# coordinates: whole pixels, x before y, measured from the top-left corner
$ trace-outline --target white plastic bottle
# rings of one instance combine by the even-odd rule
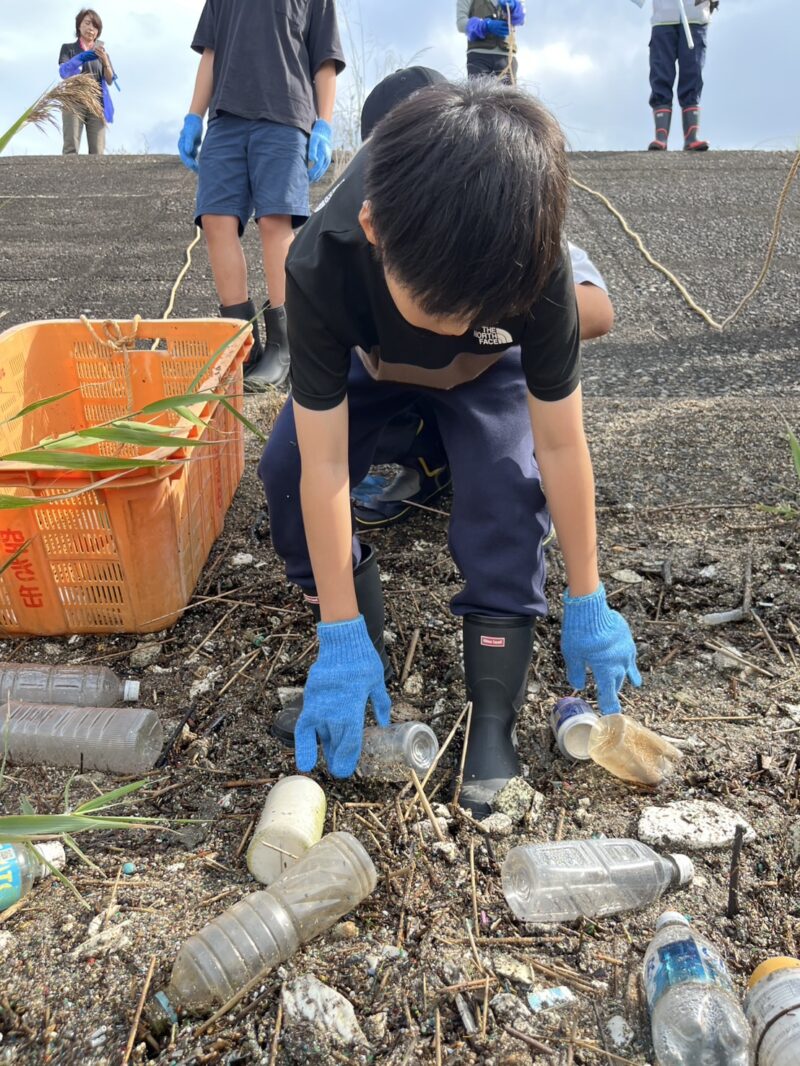
[[[320,840],[323,833],[326,810],[326,796],[321,787],[309,777],[294,775],[278,781],[270,791],[247,851],[247,865],[252,875],[261,883],[269,885],[278,879],[285,870],[304,855],[306,851]]]
[[[593,839],[517,846],[510,850],[502,866],[502,885],[505,898],[515,915],[525,921],[542,923],[571,921],[581,917],[600,917],[644,907],[658,900],[667,889],[686,884],[693,878],[693,862],[685,855],[675,854],[662,857],[640,841],[625,839]]]
[[[110,668],[94,665],[46,665],[34,663],[0,662],[0,702],[4,702],[9,698],[26,702],[77,706],[110,707],[122,701],[134,702],[139,698],[140,682],[133,680],[121,681]]]
[[[378,875],[367,852],[355,837],[345,832],[335,832],[326,836],[293,865],[269,888],[250,894],[220,915],[182,945],[175,962],[168,989],[155,997],[164,1015],[178,1007],[191,1012],[201,1012],[228,1000],[266,968],[280,965],[302,945],[329,928],[374,890]]]
[[[390,782],[404,781],[408,779],[410,769],[414,769],[418,776],[422,776],[429,768],[439,750],[438,738],[428,725],[418,722],[405,722],[382,727],[368,727],[364,730],[361,755],[357,769],[358,774],[364,778]]]
[[[750,978],[745,1004],[746,1017],[753,1027],[751,1049],[753,1066],[796,1066],[800,1061],[800,961],[789,957],[775,957],[767,960],[757,967]]]
[[[16,764],[63,766],[111,772],[137,774],[152,769],[163,747],[163,729],[158,715],[152,710],[141,708],[91,708],[11,702],[0,706],[0,739],[11,761]]]
[[[16,844],[0,842],[0,912],[6,910],[29,893],[35,881],[49,875],[51,871],[45,862],[40,861],[39,857],[44,857],[54,868],[61,870],[65,864],[65,854],[63,846],[59,841],[46,841],[33,846],[34,856],[28,848]]]
[[[651,1019],[652,1037],[657,1063],[663,1066],[747,1066],[750,1031],[722,957],[710,941],[693,930],[685,917],[675,912],[664,912],[656,923],[656,933],[646,952],[644,960],[644,981]]]

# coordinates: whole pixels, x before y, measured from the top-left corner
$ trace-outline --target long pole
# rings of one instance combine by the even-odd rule
[[[680,11],[681,21],[686,37],[689,49],[693,49],[695,47],[687,14],[684,0],[678,0]]]

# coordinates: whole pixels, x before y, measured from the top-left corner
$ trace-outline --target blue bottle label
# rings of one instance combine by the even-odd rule
[[[722,957],[708,945],[690,938],[668,944],[658,950],[649,960],[645,975],[647,1000],[651,1011],[660,998],[671,988],[680,983],[689,982],[714,985],[728,992],[732,992],[732,983]]]
[[[14,848],[9,845],[0,845],[0,911],[5,910],[18,901],[21,897],[21,871]]]
[[[582,700],[575,698],[566,697],[558,701],[553,709],[552,714],[553,727],[557,732],[564,723],[575,716],[588,714],[594,714],[591,707]]]

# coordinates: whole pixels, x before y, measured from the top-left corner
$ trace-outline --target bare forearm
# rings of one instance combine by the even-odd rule
[[[593,470],[588,448],[584,439],[583,443],[552,450],[537,450],[536,455],[549,508],[557,532],[559,545],[564,558],[570,594],[575,597],[594,593],[599,584],[597,552]]]
[[[335,102],[336,88],[336,64],[331,60],[322,64],[314,77],[314,84],[318,117],[329,123],[332,123]]]
[[[206,49],[200,59],[194,90],[189,110],[193,114],[203,117],[208,109],[213,92],[213,71],[214,51]]]

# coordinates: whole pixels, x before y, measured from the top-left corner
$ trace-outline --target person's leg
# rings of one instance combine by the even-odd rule
[[[467,74],[469,78],[482,77],[494,77],[507,66],[507,57],[498,53],[491,53],[484,51],[473,49],[467,51]]]
[[[64,109],[62,112],[62,126],[63,142],[62,155],[68,155],[78,154],[79,150],[83,123],[81,118],[73,112]]]
[[[243,304],[248,298],[247,267],[239,235],[240,219],[236,216],[203,213],[202,218],[202,226],[215,285],[221,305],[226,306]]]
[[[293,238],[293,226],[300,226],[309,213],[308,173],[306,160],[308,139],[305,133],[297,128],[267,121],[255,123],[248,145],[248,167],[256,217],[260,233],[268,301],[264,312],[266,339],[264,354],[259,363],[245,369],[246,388],[255,391],[284,384],[289,374],[289,355],[285,307],[285,263]]]
[[[653,27],[649,46],[650,58],[650,83],[651,91],[649,103],[653,111],[655,127],[655,136],[648,146],[650,150],[663,150],[667,148],[672,112],[673,89],[679,42],[678,33],[684,33],[681,26],[663,25]]]
[[[86,126],[88,153],[91,155],[103,155],[105,151],[106,131],[106,125],[104,119],[93,115],[88,115],[86,119]]]
[[[700,117],[700,103],[703,87],[703,71],[705,60],[707,27],[703,25],[691,25],[694,48],[690,50],[684,34],[681,39],[678,60],[679,66],[678,97],[682,112],[684,139],[684,149],[690,151],[704,151],[708,149],[708,142],[700,139],[699,135]]]
[[[461,800],[479,818],[489,813],[492,796],[521,770],[515,740],[515,720],[523,701],[533,639],[534,619],[546,613],[544,543],[551,524],[534,455],[525,384],[518,348],[513,348],[475,381],[440,394],[427,393],[434,406],[452,471],[454,488],[449,539],[452,554],[465,582],[450,604],[454,613],[464,618],[464,660],[467,694],[473,705]]]

